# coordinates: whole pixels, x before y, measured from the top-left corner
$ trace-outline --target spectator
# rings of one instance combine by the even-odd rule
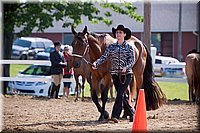
[[[54,42],[55,51],[51,52],[50,55],[51,67],[50,71],[52,79],[52,82],[50,92],[50,98],[53,98],[55,92],[55,98],[58,99],[58,95],[60,87],[61,82],[63,75],[63,67],[66,67],[66,63],[65,65],[64,60],[62,53],[60,52],[61,44],[60,42]]]
[[[69,95],[70,89],[69,91],[71,84],[71,82],[64,82],[63,94],[63,98],[66,97],[70,96]],[[64,70],[64,73],[63,78],[66,78],[70,79],[72,77],[73,73],[73,69],[71,68],[72,69],[68,69],[66,66],[63,70]],[[69,49],[66,45],[66,47],[64,47],[64,52],[63,53],[64,57],[64,61],[66,62],[69,56],[69,52],[68,54],[69,50]]]

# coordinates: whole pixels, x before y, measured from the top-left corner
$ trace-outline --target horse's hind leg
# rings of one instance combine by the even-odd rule
[[[90,95],[91,93],[92,84],[91,73],[90,73],[86,75],[87,77],[87,82],[89,83],[90,89]]]
[[[189,88],[188,92],[189,90],[189,101],[192,105],[193,102],[195,102],[195,97],[194,93],[193,82],[189,81],[188,82]]]
[[[85,78],[86,77],[82,76],[82,87],[81,85],[82,91],[82,101],[84,101],[84,94],[85,82]]]
[[[78,101],[78,89],[80,85],[78,78],[78,76],[75,76],[76,85],[75,90],[75,101],[74,99],[75,102]]]
[[[134,104],[136,103],[134,103],[136,99],[137,92],[136,85],[136,79],[134,75],[131,83],[129,86],[129,90],[130,88],[129,93],[130,91],[129,96],[129,100],[128,101],[131,106],[134,107]]]
[[[136,106],[138,97],[139,91],[142,87],[143,81],[143,77],[144,69],[145,65],[143,61],[145,59],[141,60],[143,59],[139,59],[137,63],[135,64],[134,69],[134,73],[135,77],[134,78],[136,79],[133,80],[136,84],[135,88],[136,86],[136,98],[134,107],[136,110]]]

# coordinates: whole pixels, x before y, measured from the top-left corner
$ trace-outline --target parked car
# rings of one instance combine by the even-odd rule
[[[12,54],[11,58],[14,59],[20,59],[24,60],[29,59],[34,59],[32,58],[36,55],[35,54],[41,51],[45,51],[43,50],[48,47],[53,46],[53,42],[51,40],[43,38],[35,37],[22,37],[17,39],[16,39],[13,44],[12,49]]]
[[[54,51],[55,50],[54,46],[53,46],[46,48],[43,52],[39,52],[35,55],[34,59],[39,60],[50,60],[50,53]],[[66,45],[61,45],[61,52],[63,52],[65,46],[67,46],[69,48],[69,52],[73,53],[72,52],[72,46]]]
[[[49,79],[46,81],[17,81],[9,82],[9,86],[8,88],[9,92],[7,93],[13,93],[12,91],[18,92],[20,94],[26,94],[40,96],[48,96],[48,92],[50,88],[51,82],[51,76],[49,72],[50,72],[50,62],[49,64],[43,65],[39,65],[35,64],[31,65],[27,68],[19,73],[16,77],[25,78],[45,78]],[[75,82],[74,77],[72,77],[73,83],[72,81],[72,85],[70,89],[70,94],[74,94],[75,88]],[[59,91],[59,95],[62,96],[63,94],[63,83],[62,81],[61,86]]]
[[[166,77],[181,78],[186,78],[185,67],[186,63],[184,62],[181,62],[177,63],[171,63],[167,65],[166,64],[163,68],[163,76]]]
[[[163,56],[156,56],[155,59],[154,72],[155,76],[158,76],[163,77],[161,76],[170,77],[185,77],[185,62],[179,62],[176,58]]]

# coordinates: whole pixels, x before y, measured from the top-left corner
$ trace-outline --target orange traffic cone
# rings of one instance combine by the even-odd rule
[[[136,111],[134,118],[132,129],[132,133],[145,132],[147,132],[147,124],[146,111],[146,107],[145,98],[144,89],[140,89],[139,92],[138,98],[137,102]]]

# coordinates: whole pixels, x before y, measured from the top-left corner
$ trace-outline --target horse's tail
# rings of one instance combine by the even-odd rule
[[[144,88],[145,92],[146,109],[149,110],[155,110],[159,108],[166,100],[166,97],[157,83],[154,78],[153,67],[152,62],[152,58],[150,53],[146,45],[144,43],[144,46],[147,52],[147,56],[146,63],[143,75],[143,84],[142,88]]]

